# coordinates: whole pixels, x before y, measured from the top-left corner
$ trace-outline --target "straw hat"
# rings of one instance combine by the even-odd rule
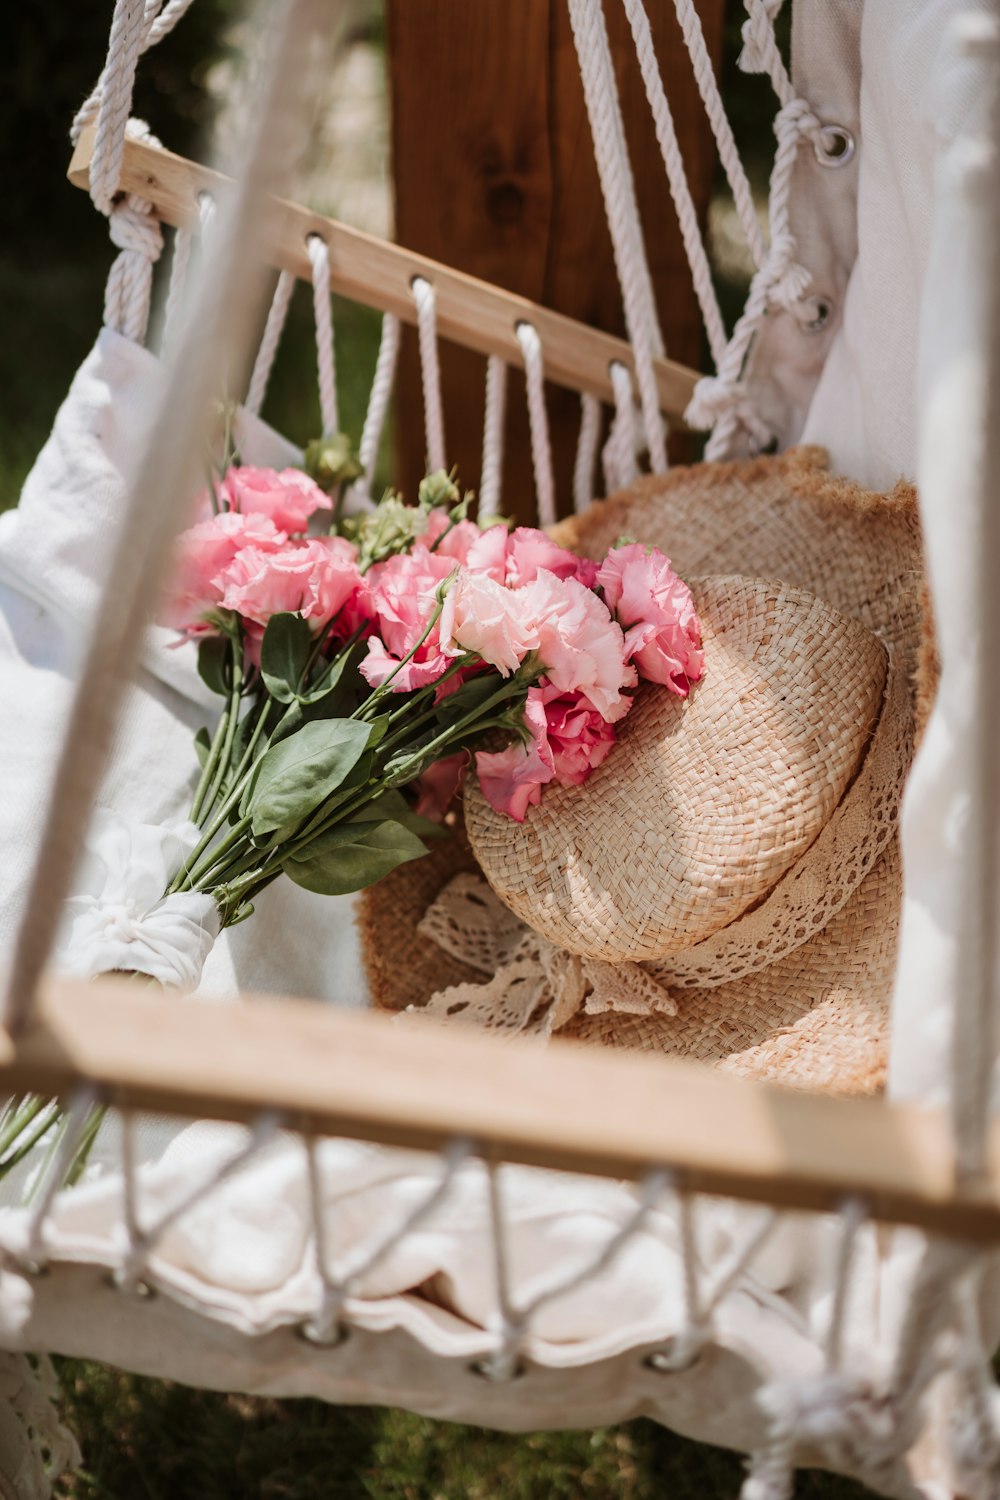
[[[932,651],[923,608],[920,542],[913,491],[904,485],[883,497],[827,475],[822,450],[806,449],[744,463],[696,466],[645,480],[558,528],[560,542],[597,558],[623,533],[663,548],[692,586],[704,628],[707,672],[685,703],[656,688],[641,689],[613,754],[581,788],[550,786],[520,827],[492,811],[472,782],[464,797],[467,835],[385,880],[364,897],[360,919],[375,1002],[394,1009],[431,1000],[430,1011],[503,1027],[517,1026],[701,1058],[733,1071],[841,1093],[873,1092],[883,1082],[900,898],[896,818],[915,733],[933,691]]]

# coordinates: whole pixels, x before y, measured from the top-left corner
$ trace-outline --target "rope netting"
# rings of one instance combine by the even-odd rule
[[[605,1277],[629,1246],[666,1215],[678,1248],[683,1319],[670,1337],[642,1353],[648,1370],[672,1376],[691,1368],[717,1336],[720,1311],[739,1291],[781,1221],[769,1208],[752,1215],[720,1263],[699,1244],[700,1200],[668,1166],[649,1172],[636,1187],[632,1209],[596,1250],[525,1291],[512,1258],[504,1163],[483,1160],[469,1141],[456,1140],[442,1153],[439,1177],[394,1223],[344,1258],[334,1252],[328,1222],[343,1196],[324,1170],[320,1141],[298,1137],[308,1189],[311,1248],[319,1296],[301,1337],[331,1351],[350,1336],[360,1286],[407,1238],[445,1214],[460,1182],[477,1172],[486,1198],[489,1236],[479,1250],[493,1268],[494,1309],[483,1351],[470,1362],[470,1374],[501,1384],[522,1377],[532,1358],[534,1328],[542,1311]],[[919,1430],[922,1400],[941,1365],[926,1355],[926,1310],[931,1299],[961,1327],[958,1366],[968,1399],[953,1441],[964,1465],[995,1473],[1000,1467],[1000,1406],[984,1355],[975,1292],[986,1262],[976,1251],[953,1251],[945,1267],[929,1253],[914,1286],[895,1360],[887,1370],[856,1373],[848,1337],[860,1242],[875,1235],[863,1202],[844,1203],[829,1291],[802,1320],[823,1354],[815,1373],[766,1387],[760,1398],[768,1437],[751,1461],[743,1500],[783,1500],[792,1493],[794,1467],[804,1452],[845,1472],[867,1474],[893,1493],[919,1495],[906,1461]],[[707,458],[762,451],[775,437],[755,408],[748,377],[755,342],[766,316],[776,308],[811,322],[810,274],[799,261],[791,214],[792,175],[805,145],[821,169],[842,166],[853,156],[854,140],[837,122],[822,119],[796,91],[774,35],[780,0],[747,0],[741,66],[769,77],[779,103],[766,244],[693,0],[675,0],[676,14],[755,268],[745,309],[731,332],[726,331],[643,0],[622,0],[716,371],[697,386],[686,420],[711,431]],[[666,435],[655,368],[664,351],[604,15],[600,0],[567,0],[635,368],[612,362],[613,414],[602,450],[603,407],[594,395],[583,395],[572,499],[577,512],[591,504],[600,456],[608,489],[631,484],[644,458],[653,474],[667,468]],[[53,791],[33,884],[47,898],[30,903],[13,964],[6,1019],[12,1031],[24,1026],[53,935],[56,898],[65,892],[124,683],[134,662],[141,605],[166,544],[183,519],[163,503],[180,473],[161,452],[121,543],[139,561],[132,583],[96,623],[71,725],[72,758],[66,757]],[[127,135],[150,136],[129,114],[137,60],[181,19],[191,0],[116,0],[106,68],[73,125],[74,138],[94,127],[89,189],[120,251],[109,276],[105,321],[135,342],[145,336],[162,233],[148,201],[116,193]],[[206,275],[194,277],[196,231],[177,231],[165,305],[163,352],[171,376],[164,411],[200,363],[205,391],[233,345],[227,337],[210,368],[200,356],[199,324],[256,238],[249,188],[225,234],[211,196],[198,201],[198,232]],[[154,1216],[144,1208],[134,1115],[121,1116],[121,1253],[112,1270],[122,1296],[147,1297],[159,1291],[157,1253],[165,1237],[224,1184],[252,1168],[288,1131],[279,1116],[263,1111],[245,1143]],[[99,1098],[94,1086],[84,1085],[73,1100],[66,1129],[36,1191],[18,1270],[29,1278],[44,1274],[51,1252],[46,1232],[63,1180]],[[544,340],[532,322],[520,322],[515,333],[526,375],[531,452],[540,524],[555,522],[557,503],[547,408]],[[428,471],[448,468],[434,285],[417,276],[411,286],[420,357]],[[314,234],[306,244],[311,267],[320,407],[325,434],[337,434],[339,419],[329,245]],[[368,505],[398,362],[401,320],[389,312],[384,317],[352,498]],[[493,355],[487,364],[480,505],[485,516],[502,511],[507,363]],[[282,270],[274,288],[245,398],[248,411],[259,414],[288,312],[295,277]],[[272,56],[262,115],[286,103],[289,44]],[[173,441],[190,445],[198,420],[191,391],[185,412],[172,418]],[[259,186],[268,154],[263,126],[247,163],[247,180]],[[248,301],[230,286],[228,312],[235,317]]]

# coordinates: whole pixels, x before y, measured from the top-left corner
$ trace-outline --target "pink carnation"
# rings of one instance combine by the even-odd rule
[[[561,579],[576,577],[581,560],[555,543],[543,532],[533,528],[519,527],[511,532],[502,524],[484,530],[469,549],[465,562],[470,571],[485,573],[499,583],[505,583],[512,588],[532,583],[542,569]]]
[[[359,666],[360,672],[373,688],[382,685],[420,640],[437,606],[436,593],[442,582],[456,570],[455,560],[430,551],[418,542],[409,553],[396,555],[370,569],[366,579],[376,635],[369,643],[369,654]],[[414,657],[393,680],[393,690],[402,692],[429,685],[444,673],[452,662],[440,649],[439,624],[436,624],[416,651]]]
[[[248,516],[224,512],[196,524],[183,533],[176,542],[171,581],[159,614],[161,624],[192,634],[205,634],[204,615],[223,606],[222,575],[244,549],[251,549],[262,556],[276,553],[288,540],[268,517],[256,513]]]
[[[522,823],[529,806],[539,804],[542,786],[554,779],[564,785],[581,785],[607,757],[615,743],[616,729],[580,694],[562,692],[554,683],[546,681],[528,691],[524,714],[525,725],[531,736],[527,744],[517,741],[499,753],[477,752],[476,765],[481,789],[489,805]]]
[[[468,763],[468,752],[464,750],[432,763],[417,779],[415,785],[419,795],[415,810],[418,815],[436,822],[443,822],[458,794]]]
[[[620,626],[611,619],[602,600],[572,577],[561,579],[543,569],[531,584],[515,593],[522,602],[526,620],[538,629],[538,651],[549,678],[561,692],[580,692],[609,723],[619,719],[628,711],[629,704],[621,689],[635,685],[636,673],[626,660],[625,638]]]
[[[544,707],[547,740],[552,756],[555,779],[565,785],[581,785],[591,772],[607,758],[615,741],[616,733],[614,725],[609,723],[581,695],[562,693],[553,683],[544,681],[540,686],[529,690],[528,699],[536,698]]]
[[[350,600],[361,583],[352,546],[342,539],[310,539],[278,552],[269,552],[254,546],[245,548],[237,555],[220,579],[224,607],[235,611],[248,621],[264,627],[273,614],[298,611],[307,619],[326,623]]]
[[[447,557],[464,564],[471,547],[482,534],[479,527],[472,521],[464,520],[451,525],[448,513],[444,508],[435,508],[429,512],[426,531],[423,538],[424,544],[436,554]]]
[[[520,594],[503,586],[486,573],[471,573],[463,570],[446,597],[440,623],[441,650],[456,657],[464,652],[475,652],[505,677],[517,669],[527,654],[538,647],[538,627],[528,617]]]
[[[299,469],[287,468],[281,471],[247,466],[229,468],[219,488],[220,499],[233,510],[244,515],[261,514],[268,516],[276,525],[291,534],[304,532],[309,519],[317,510],[332,510],[332,500],[312,479]]]
[[[672,568],[668,558],[655,548],[648,552],[640,543],[633,543],[609,551],[596,577],[608,605],[624,628],[626,657],[634,662],[643,677],[662,684],[680,696],[687,696],[690,685],[703,675],[705,657],[701,648],[701,630],[690,589]]]
[[[542,786],[555,777],[553,756],[548,742],[545,710],[538,694],[529,691],[524,713],[525,724],[531,736],[529,743],[515,742],[500,752],[477,752],[475,759],[480,788],[490,806],[520,823],[524,821],[528,807],[539,804]]]

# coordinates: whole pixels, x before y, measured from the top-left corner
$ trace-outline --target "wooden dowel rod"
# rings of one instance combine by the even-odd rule
[[[215,1006],[172,995],[145,992],[112,980],[86,985],[50,977],[41,989],[38,1025],[15,1040],[0,1032],[0,1085],[65,1097],[80,1080],[93,1080],[109,1104],[179,1115],[245,1121],[264,1109],[277,1109],[291,1129],[435,1151],[458,1136],[502,1160],[630,1179],[652,1166],[672,1166],[690,1189],[806,1210],[832,1211],[849,1195],[861,1195],[874,1217],[981,1242],[1000,1241],[1000,1155],[995,1137],[989,1173],[980,1185],[956,1186],[948,1121],[942,1113],[874,1101],[836,1100],[726,1076],[698,1063],[556,1042],[544,1047],[420,1021],[338,1010],[315,1002],[251,1000],[237,1006]]]
[[[414,324],[417,316],[411,290],[413,277],[422,276],[434,285],[440,336],[486,355],[498,355],[512,365],[524,366],[516,329],[520,321],[533,323],[542,341],[546,377],[562,386],[613,401],[609,367],[616,360],[634,369],[630,344],[474,277],[284,200],[276,200],[275,231],[265,257],[269,263],[308,281],[312,273],[306,245],[309,235],[319,234],[329,246],[333,291]],[[219,198],[231,185],[229,178],[161,148],[129,139],[125,146],[120,188],[149,200],[159,220],[180,227],[198,227],[198,196],[205,191]],[[662,410],[674,423],[680,422],[698,378],[697,373],[667,359],[654,362]],[[88,187],[93,129],[83,132],[73,155],[68,175],[74,186]]]

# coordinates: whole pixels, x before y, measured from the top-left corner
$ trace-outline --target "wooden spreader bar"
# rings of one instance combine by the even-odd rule
[[[630,344],[472,276],[284,200],[277,200],[268,262],[308,281],[313,273],[306,244],[309,235],[319,235],[328,244],[333,291],[415,324],[416,310],[411,288],[414,277],[424,277],[435,289],[438,333],[444,338],[486,355],[497,355],[512,365],[523,367],[523,355],[515,331],[520,322],[531,322],[541,338],[546,377],[562,386],[613,401],[610,366],[615,361],[635,369]],[[119,188],[150,200],[158,219],[177,227],[198,227],[198,194],[208,192],[217,200],[224,196],[231,179],[164,149],[130,139],[126,140]],[[654,363],[662,411],[676,423],[680,422],[698,378],[697,373],[665,358]],[[77,186],[87,188],[94,130],[88,129],[81,137],[69,166],[69,180]]]
[[[263,1110],[277,1110],[287,1127],[309,1134],[350,1137],[399,1147],[436,1150],[458,1137],[499,1160],[633,1179],[656,1165],[674,1168],[685,1188],[805,1210],[835,1210],[849,1196],[860,1196],[877,1220],[912,1224],[983,1244],[1000,1240],[1000,1142],[995,1137],[989,1177],[977,1186],[955,1185],[949,1123],[942,1113],[877,1102],[829,1099],[723,1075],[700,1064],[557,1041],[546,1047],[427,1022],[335,1009],[316,1002],[264,999],[219,1006],[147,991],[113,980],[86,985],[50,978],[42,989],[33,1027],[15,1040],[0,1031],[0,1089],[67,1095],[81,1082],[93,1081],[108,1104],[180,1115],[247,1121]]]

